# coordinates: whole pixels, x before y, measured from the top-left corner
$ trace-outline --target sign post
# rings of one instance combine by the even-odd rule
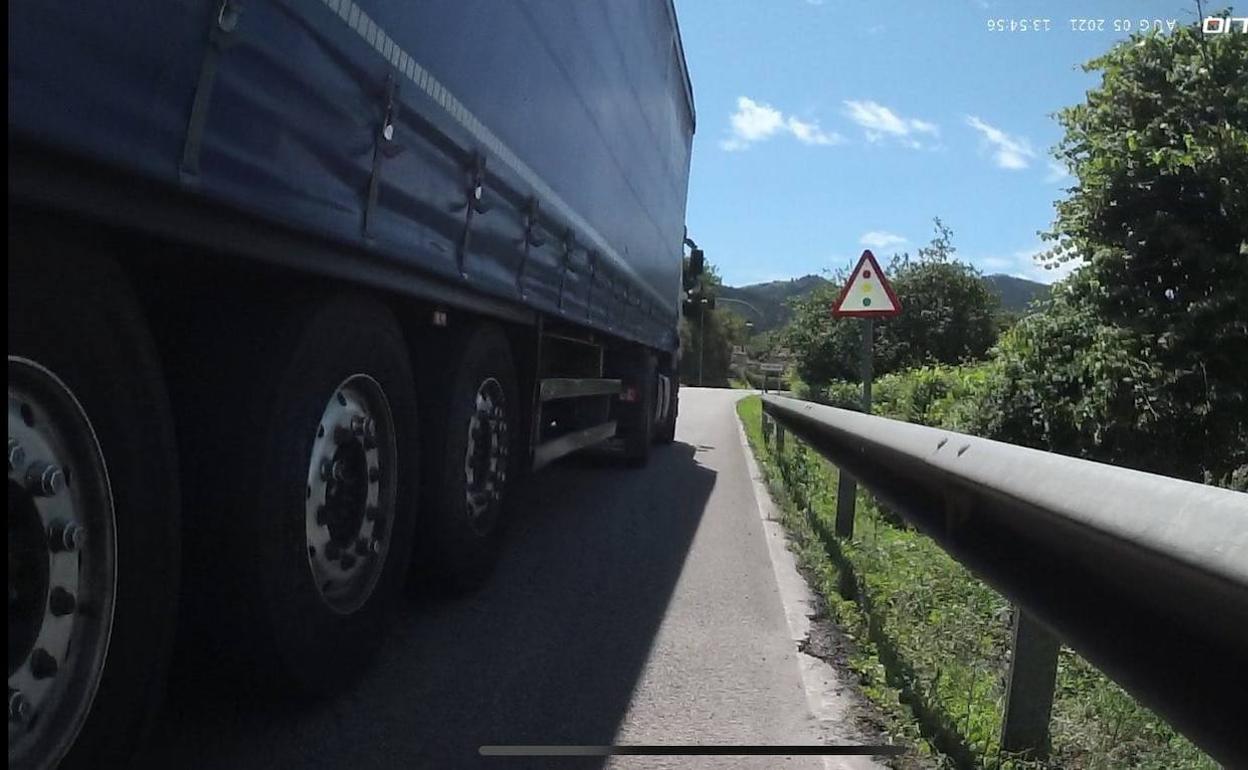
[[[871,252],[865,249],[833,306],[832,313],[835,317],[857,317],[863,320],[862,329],[863,335],[861,369],[862,391],[862,411],[870,415],[873,369],[873,338],[875,318],[897,316],[901,310],[900,303],[887,279]],[[856,482],[841,468],[839,472],[835,532],[838,537],[852,538],[856,503]]]

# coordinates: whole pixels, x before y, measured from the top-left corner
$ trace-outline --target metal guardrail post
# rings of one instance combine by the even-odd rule
[[[847,539],[853,538],[856,509],[856,498],[857,484],[853,477],[849,475],[843,467],[838,466],[837,506],[834,527],[835,536]],[[863,325],[862,388],[861,404],[863,413],[870,414],[872,399],[872,373],[873,319],[867,317]]]
[[[765,446],[770,446],[770,432],[773,422],[769,415],[764,412],[761,415],[761,431],[763,442]]]
[[[1005,697],[1005,708],[1001,737],[1001,749],[1008,752],[1025,752],[1030,759],[1042,758],[1049,752],[1049,731],[1060,642],[1050,630],[1021,608],[1014,607],[1012,653]]]
[[[848,539],[853,537],[856,508],[856,481],[842,468],[838,467],[837,506],[834,527],[835,536]]]

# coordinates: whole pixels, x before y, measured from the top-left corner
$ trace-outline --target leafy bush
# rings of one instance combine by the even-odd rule
[[[861,387],[858,383],[839,380],[821,384],[811,385],[796,375],[793,379],[793,390],[795,397],[836,407],[861,411]]]
[[[981,412],[982,403],[997,389],[996,380],[1000,368],[990,363],[976,363],[959,366],[934,365],[888,374],[873,381],[873,414],[964,432],[977,432],[986,424]],[[798,397],[842,408],[861,410],[861,384],[838,379],[821,385],[810,385],[802,381],[796,391]]]
[[[928,366],[887,375],[873,387],[874,413],[898,419],[938,427],[962,429],[974,410],[969,408],[989,390],[989,378],[992,368],[984,364],[969,364],[962,366]]]
[[[1054,289],[1053,300],[1045,312],[1029,315],[1003,336],[988,367],[986,388],[974,392],[974,417],[965,424],[975,433],[1004,441],[1196,481],[1226,478],[1248,461],[1248,405],[1236,414],[1213,404],[1211,395],[1185,394],[1187,373],[1168,370],[1145,338],[1120,325],[1104,322],[1086,300],[1088,285],[1096,281],[1090,273],[1080,271]]]
[[[1248,464],[1240,466],[1225,477],[1215,482],[1212,478],[1207,479],[1205,483],[1216,483],[1221,486],[1237,491],[1244,492],[1248,492]]]

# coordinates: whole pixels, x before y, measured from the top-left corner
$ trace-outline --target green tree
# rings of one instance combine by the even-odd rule
[[[957,259],[950,229],[937,217],[932,242],[919,249],[914,259],[907,252],[893,257],[887,273],[904,311],[899,316],[874,322],[874,370],[880,374],[928,364],[953,364],[984,358],[997,338],[999,300],[974,267]],[[787,332],[787,344],[797,357],[799,376],[807,383],[816,384],[838,379],[855,380],[859,379],[862,324],[858,319],[836,319],[830,311],[848,275],[841,271],[831,283],[794,302],[794,318]]]
[[[772,329],[761,332],[756,331],[748,336],[745,344],[748,355],[753,360],[767,360],[773,357],[776,353],[785,343],[783,329]]]
[[[1059,113],[1066,133],[1056,152],[1078,179],[1068,198],[1058,203],[1049,264],[1080,258],[1084,264],[1059,288],[1046,313],[1025,319],[1003,338],[1000,351],[1002,385],[986,415],[993,415],[989,432],[1006,439],[1193,479],[1223,479],[1248,462],[1248,35],[1204,36],[1195,25],[1168,35],[1136,35],[1085,66],[1103,77],[1084,102]]]
[[[1092,279],[1089,273],[1081,271],[1056,286],[1045,311],[1027,316],[1002,336],[991,367],[994,386],[985,391],[973,419],[973,432],[1008,441],[1157,472],[1174,472],[1183,448],[1170,442],[1159,442],[1163,452],[1141,452],[1141,439],[1168,434],[1182,416],[1167,396],[1164,372],[1145,356],[1138,337],[1123,328],[1100,322],[1084,296]]]
[[[832,318],[831,309],[839,292],[839,285],[847,278],[844,270],[834,277],[832,284],[820,287],[793,302],[794,317],[784,331],[785,343],[795,357],[798,376],[808,384],[817,385],[834,380],[858,379],[858,358],[855,352],[861,349],[861,335],[860,324],[851,320]]]
[[[881,329],[875,341],[876,357],[883,371],[893,371],[924,365],[942,363],[951,364],[984,358],[997,338],[1000,301],[975,268],[956,259],[951,230],[936,217],[934,235],[929,245],[919,248],[917,259],[912,260],[907,253],[894,258],[889,271],[903,311],[899,316],[876,323]]]

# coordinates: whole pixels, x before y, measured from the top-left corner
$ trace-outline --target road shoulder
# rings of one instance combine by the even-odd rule
[[[830,620],[817,593],[811,590],[789,545],[788,535],[781,522],[781,514],[771,497],[742,425],[737,418],[737,431],[746,460],[758,514],[762,520],[769,553],[791,638],[797,649],[796,657],[810,710],[818,722],[825,742],[831,744],[875,744],[888,742],[883,718],[857,689],[853,674],[844,668],[846,642],[841,632]],[[872,757],[839,757],[827,759],[826,767],[862,769],[887,767]],[[832,664],[841,661],[841,668]]]

